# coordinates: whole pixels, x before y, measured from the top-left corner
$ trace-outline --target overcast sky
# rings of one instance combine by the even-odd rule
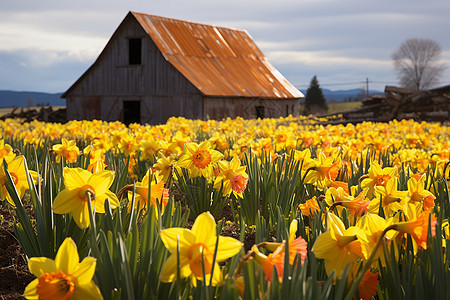
[[[77,80],[96,59],[129,10],[184,20],[247,30],[267,58],[287,79],[301,90],[306,90],[312,77],[316,75],[322,88],[336,90],[365,87],[366,77],[369,81],[369,89],[384,90],[385,85],[398,85],[391,58],[392,53],[408,38],[428,38],[440,43],[443,51],[442,60],[447,66],[441,85],[450,85],[450,0],[444,0],[269,0],[120,0],[78,0],[74,1],[48,0],[0,0],[0,90],[64,92]]]

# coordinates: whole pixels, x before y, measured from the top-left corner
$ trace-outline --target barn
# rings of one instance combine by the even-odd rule
[[[290,83],[266,58],[246,31],[191,22],[130,11],[116,30],[99,56],[91,66],[61,97],[66,99],[68,120],[97,120],[114,121],[119,120],[127,124],[134,123],[163,124],[172,116],[181,116],[191,119],[214,119],[218,120],[228,117],[258,118],[298,115],[300,103],[303,94]]]

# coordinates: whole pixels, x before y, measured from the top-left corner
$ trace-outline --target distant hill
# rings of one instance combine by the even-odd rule
[[[365,92],[365,91],[360,89],[340,90],[334,91],[327,89],[322,88],[323,93],[328,103],[337,102],[355,101],[359,101],[366,97]],[[369,92],[370,95],[379,94],[384,94],[384,92],[382,91],[376,91],[374,90]],[[305,96],[307,90],[302,90],[302,92]]]
[[[59,106],[65,106],[66,104],[65,99],[61,99],[60,97],[62,93],[45,93],[41,92],[21,91],[20,92],[16,91],[0,90],[0,107],[3,108],[17,107],[38,106],[44,105]]]
[[[16,91],[0,90],[0,108],[21,107],[46,105],[57,106],[65,106],[66,104],[65,99],[61,99],[60,97],[62,93],[50,93],[26,91]],[[340,90],[334,91],[327,89],[322,89],[324,95],[328,103],[336,102],[357,101],[362,100],[361,96],[364,91],[360,89]],[[385,92],[379,91],[370,91],[370,95],[377,94],[382,94]],[[306,90],[302,90],[302,94],[306,95]]]

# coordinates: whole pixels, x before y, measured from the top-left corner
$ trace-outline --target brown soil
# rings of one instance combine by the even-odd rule
[[[25,288],[35,277],[29,272],[27,264],[27,258],[14,234],[13,225],[14,211],[4,207],[3,202],[0,206],[0,283],[0,299],[25,299],[22,295]]]

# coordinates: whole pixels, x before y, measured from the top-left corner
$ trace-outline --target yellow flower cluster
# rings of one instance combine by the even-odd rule
[[[355,278],[364,264],[370,266],[362,282],[374,277],[370,270],[379,268],[378,261],[384,264],[385,260],[381,241],[390,244],[401,243],[405,234],[410,235],[414,243],[414,250],[427,249],[427,233],[435,234],[437,188],[431,182],[437,178],[448,177],[450,149],[450,128],[439,124],[419,123],[409,120],[374,123],[367,122],[354,125],[327,125],[315,124],[303,117],[291,117],[259,120],[227,119],[220,121],[206,121],[171,118],[166,124],[155,126],[133,124],[128,127],[119,122],[85,121],[71,121],[65,124],[49,124],[36,121],[22,124],[10,119],[0,122],[0,159],[8,165],[9,173],[21,199],[28,188],[28,181],[23,155],[15,155],[7,141],[19,141],[49,150],[50,157],[57,163],[65,164],[63,171],[63,188],[53,201],[52,211],[57,214],[71,214],[77,225],[84,230],[90,226],[89,205],[96,213],[104,213],[106,198],[113,209],[120,205],[121,196],[125,191],[130,209],[148,209],[147,204],[164,213],[171,181],[183,175],[191,179],[201,177],[226,197],[242,200],[249,182],[250,166],[247,159],[256,157],[257,163],[269,162],[283,170],[293,164],[297,169],[304,194],[293,210],[298,218],[309,220],[310,224],[321,215],[325,230],[317,236],[311,250],[317,258],[324,260],[327,274],[334,272],[340,278],[348,265],[350,278]],[[238,241],[217,236],[215,218],[207,213],[201,213],[190,230],[183,228],[166,228],[161,233],[161,239],[171,255],[164,265],[160,280],[166,283],[175,280],[179,268],[181,278],[189,277],[193,280],[202,280],[206,267],[207,279],[217,286],[223,279],[218,263],[238,253],[242,245]],[[297,225],[296,221],[291,223],[288,250],[284,249],[287,242],[272,244],[268,242],[253,246],[247,257],[261,264],[267,279],[271,281],[273,268],[277,270],[280,280],[285,261],[284,254],[290,253],[289,259],[291,266],[297,253],[303,263],[306,256],[307,242],[300,237],[296,237]],[[63,282],[70,295],[77,286],[76,269],[55,273],[62,268],[48,268],[48,272],[36,272],[40,283],[31,289],[38,294],[60,292],[52,283]],[[133,184],[125,186],[117,195],[109,190],[115,180],[115,174],[108,166],[107,155],[125,156]],[[2,167],[0,171],[0,197],[15,205],[6,188],[7,175]],[[219,240],[221,247],[214,262],[214,247]],[[70,166],[82,159],[87,163],[82,168]],[[265,248],[273,253],[260,252],[259,248]],[[37,183],[37,175],[31,171],[31,176]],[[74,251],[67,241],[66,250]],[[137,170],[145,165],[144,173]],[[345,225],[342,214],[347,216]]]
[[[199,144],[204,140],[209,140],[210,149],[218,151],[227,159],[234,157],[242,158],[244,152],[249,150],[260,156],[264,153],[283,153],[290,154],[291,150],[305,149],[310,147],[320,149],[327,158],[337,150],[341,152],[342,162],[348,165],[361,158],[361,154],[378,156],[389,151],[392,163],[400,168],[402,164],[424,172],[429,164],[441,166],[448,160],[450,144],[449,138],[450,128],[439,124],[418,123],[411,120],[393,121],[386,123],[375,123],[367,122],[354,125],[312,125],[305,117],[255,120],[227,119],[220,121],[210,121],[190,120],[179,117],[173,117],[164,125],[152,126],[135,124],[129,127],[119,122],[89,121],[71,121],[65,124],[40,122],[22,123],[12,119],[0,121],[0,136],[6,139],[22,140],[25,144],[42,145],[50,142],[53,146],[53,150],[58,157],[64,156],[69,162],[75,160],[74,153],[79,151],[73,142],[77,140],[78,146],[92,146],[94,150],[121,152],[136,159],[139,152],[141,160],[175,156],[179,158],[184,152],[186,143],[195,142]],[[211,172],[209,168],[202,173]]]

